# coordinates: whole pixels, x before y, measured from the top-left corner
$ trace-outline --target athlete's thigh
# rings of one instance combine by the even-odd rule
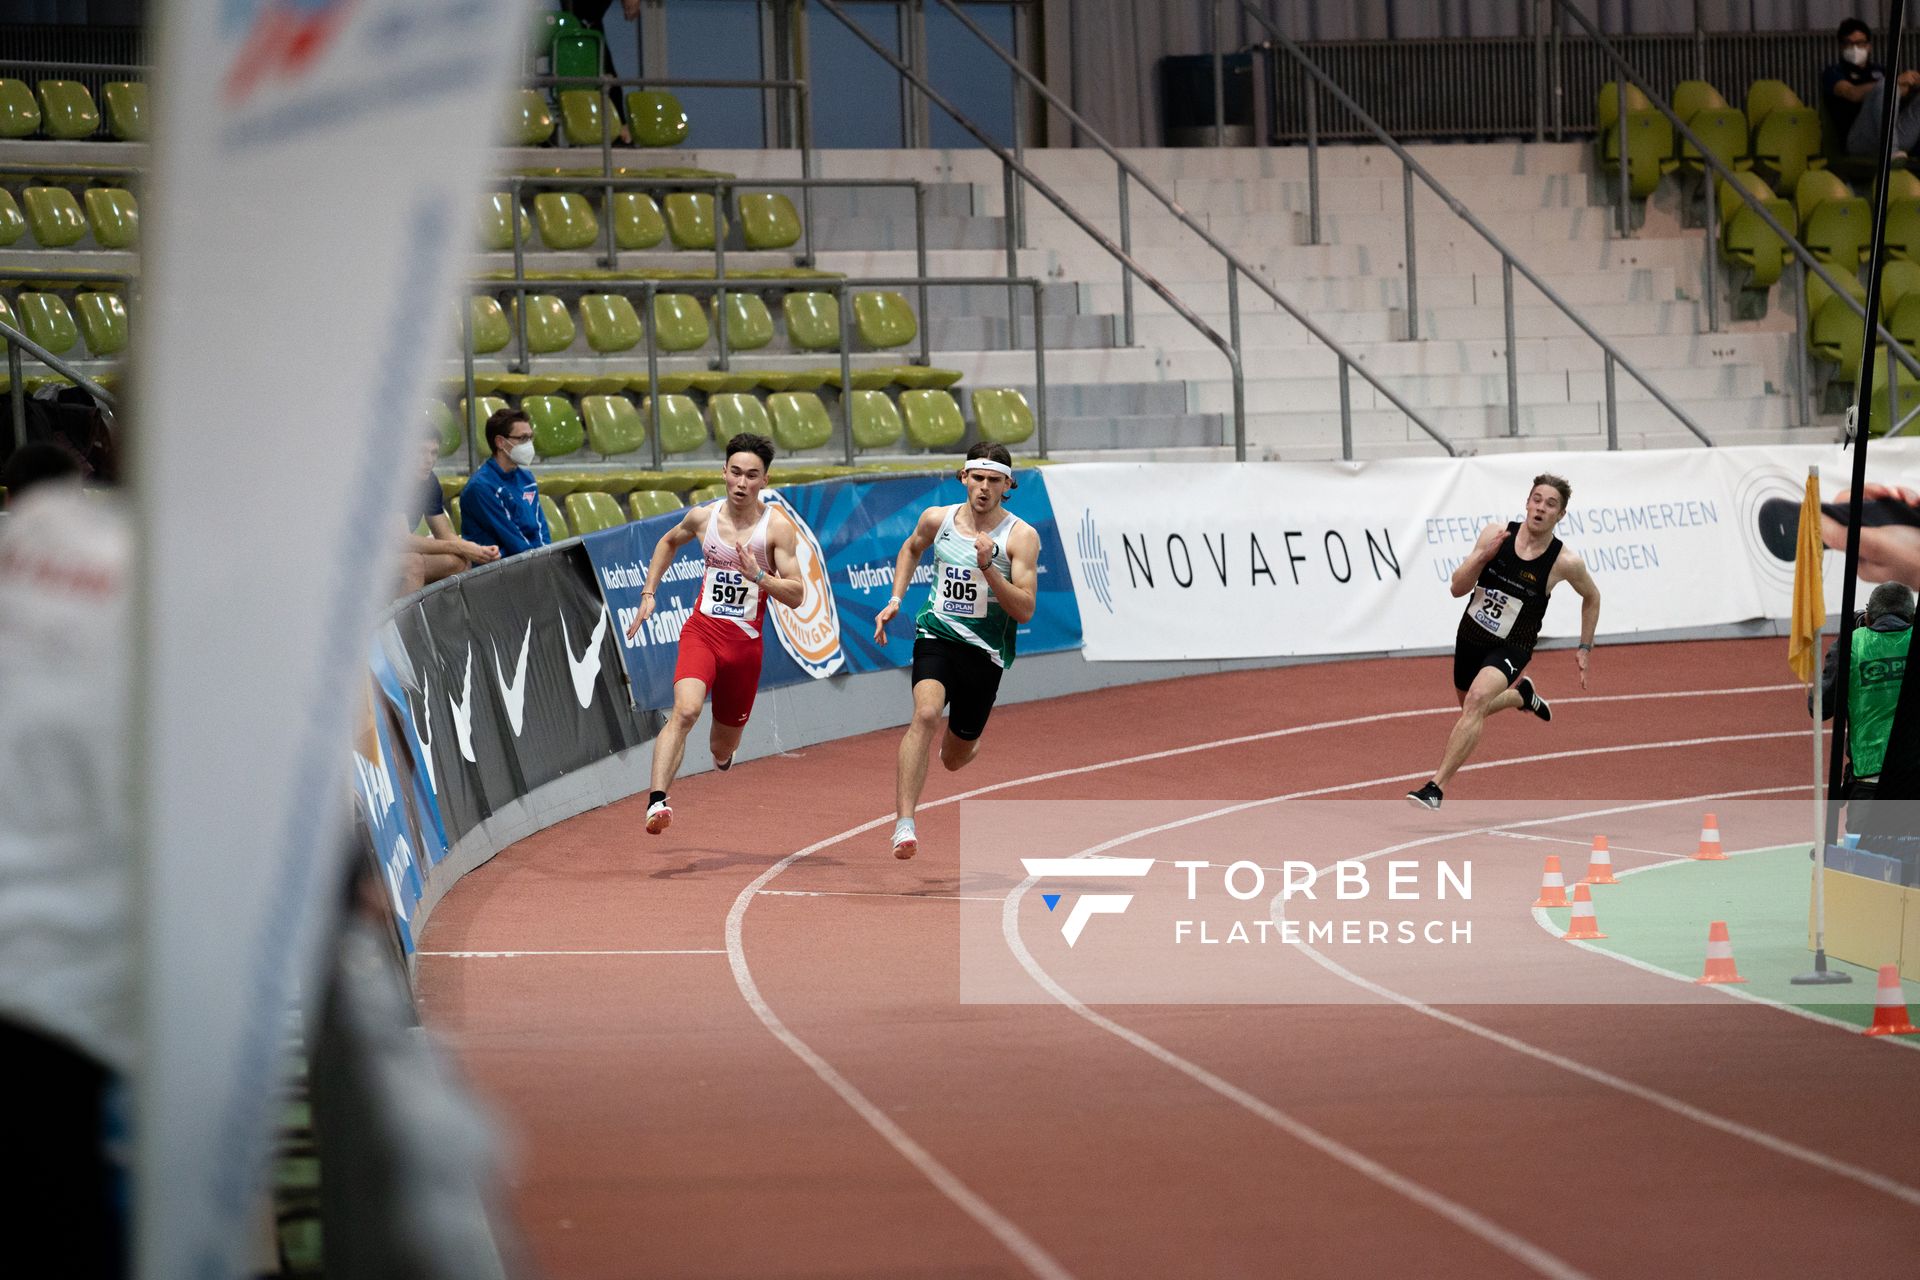
[[[1507,690],[1511,682],[1506,668],[1491,661],[1478,671],[1464,697],[1464,702],[1487,702]]]

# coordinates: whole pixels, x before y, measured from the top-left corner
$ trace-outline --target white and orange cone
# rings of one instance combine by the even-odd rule
[[[1722,849],[1716,814],[1709,813],[1705,815],[1697,849],[1694,860],[1725,860],[1726,856]]]
[[[1598,834],[1593,840],[1587,873],[1580,882],[1591,885],[1619,883],[1613,874],[1607,836]]]
[[[1599,931],[1589,889],[1585,882],[1574,885],[1571,906],[1571,915],[1568,932],[1563,935],[1563,940],[1584,940],[1603,939],[1608,936]]]
[[[1898,965],[1882,965],[1879,970],[1874,1014],[1872,1023],[1864,1032],[1870,1036],[1920,1034],[1920,1028],[1912,1023],[1904,997]]]
[[[1537,907],[1565,907],[1569,905],[1566,893],[1562,869],[1557,855],[1547,855],[1539,897],[1533,905]]]
[[[1725,984],[1746,983],[1746,979],[1737,972],[1727,925],[1724,921],[1713,921],[1710,926],[1703,976],[1695,980],[1696,984]]]

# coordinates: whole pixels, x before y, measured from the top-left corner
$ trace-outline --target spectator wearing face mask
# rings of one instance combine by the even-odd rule
[[[503,557],[550,544],[553,539],[542,508],[536,480],[530,468],[535,456],[532,427],[524,411],[503,408],[490,416],[483,431],[492,455],[471,475],[462,493],[462,532],[467,539],[482,546],[496,546]]]
[[[1880,133],[1885,85],[1885,68],[1872,60],[1872,39],[1870,29],[1856,17],[1844,20],[1836,31],[1841,59],[1824,70],[1821,80],[1822,105],[1850,155],[1878,155],[1881,145]],[[1920,140],[1920,71],[1902,71],[1896,81],[1900,99],[1895,119],[1895,158],[1903,158]]]

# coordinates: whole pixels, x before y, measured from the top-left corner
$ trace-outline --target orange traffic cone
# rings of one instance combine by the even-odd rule
[[[1580,940],[1603,939],[1608,936],[1599,931],[1589,889],[1585,882],[1574,885],[1571,906],[1572,910],[1569,931],[1563,935],[1563,940]]]
[[[1727,925],[1722,921],[1711,922],[1703,975],[1695,980],[1696,984],[1722,984],[1745,983],[1746,979],[1737,972]]]
[[[1596,835],[1593,840],[1588,870],[1580,883],[1591,884],[1618,884],[1613,874],[1607,838],[1605,835]]]
[[[1725,860],[1726,856],[1722,850],[1716,815],[1709,813],[1705,815],[1697,849],[1694,860]]]
[[[1559,859],[1557,855],[1547,855],[1539,897],[1533,905],[1537,907],[1565,907],[1569,905],[1565,889],[1564,881]]]
[[[1920,1034],[1920,1027],[1916,1027],[1911,1021],[1903,994],[1898,965],[1882,965],[1879,970],[1873,1023],[1864,1031],[1868,1036]]]

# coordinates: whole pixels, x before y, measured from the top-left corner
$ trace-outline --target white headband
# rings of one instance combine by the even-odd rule
[[[965,464],[963,471],[982,470],[1002,475],[1012,481],[1014,476],[1013,470],[1009,465],[990,459],[970,459]]]

